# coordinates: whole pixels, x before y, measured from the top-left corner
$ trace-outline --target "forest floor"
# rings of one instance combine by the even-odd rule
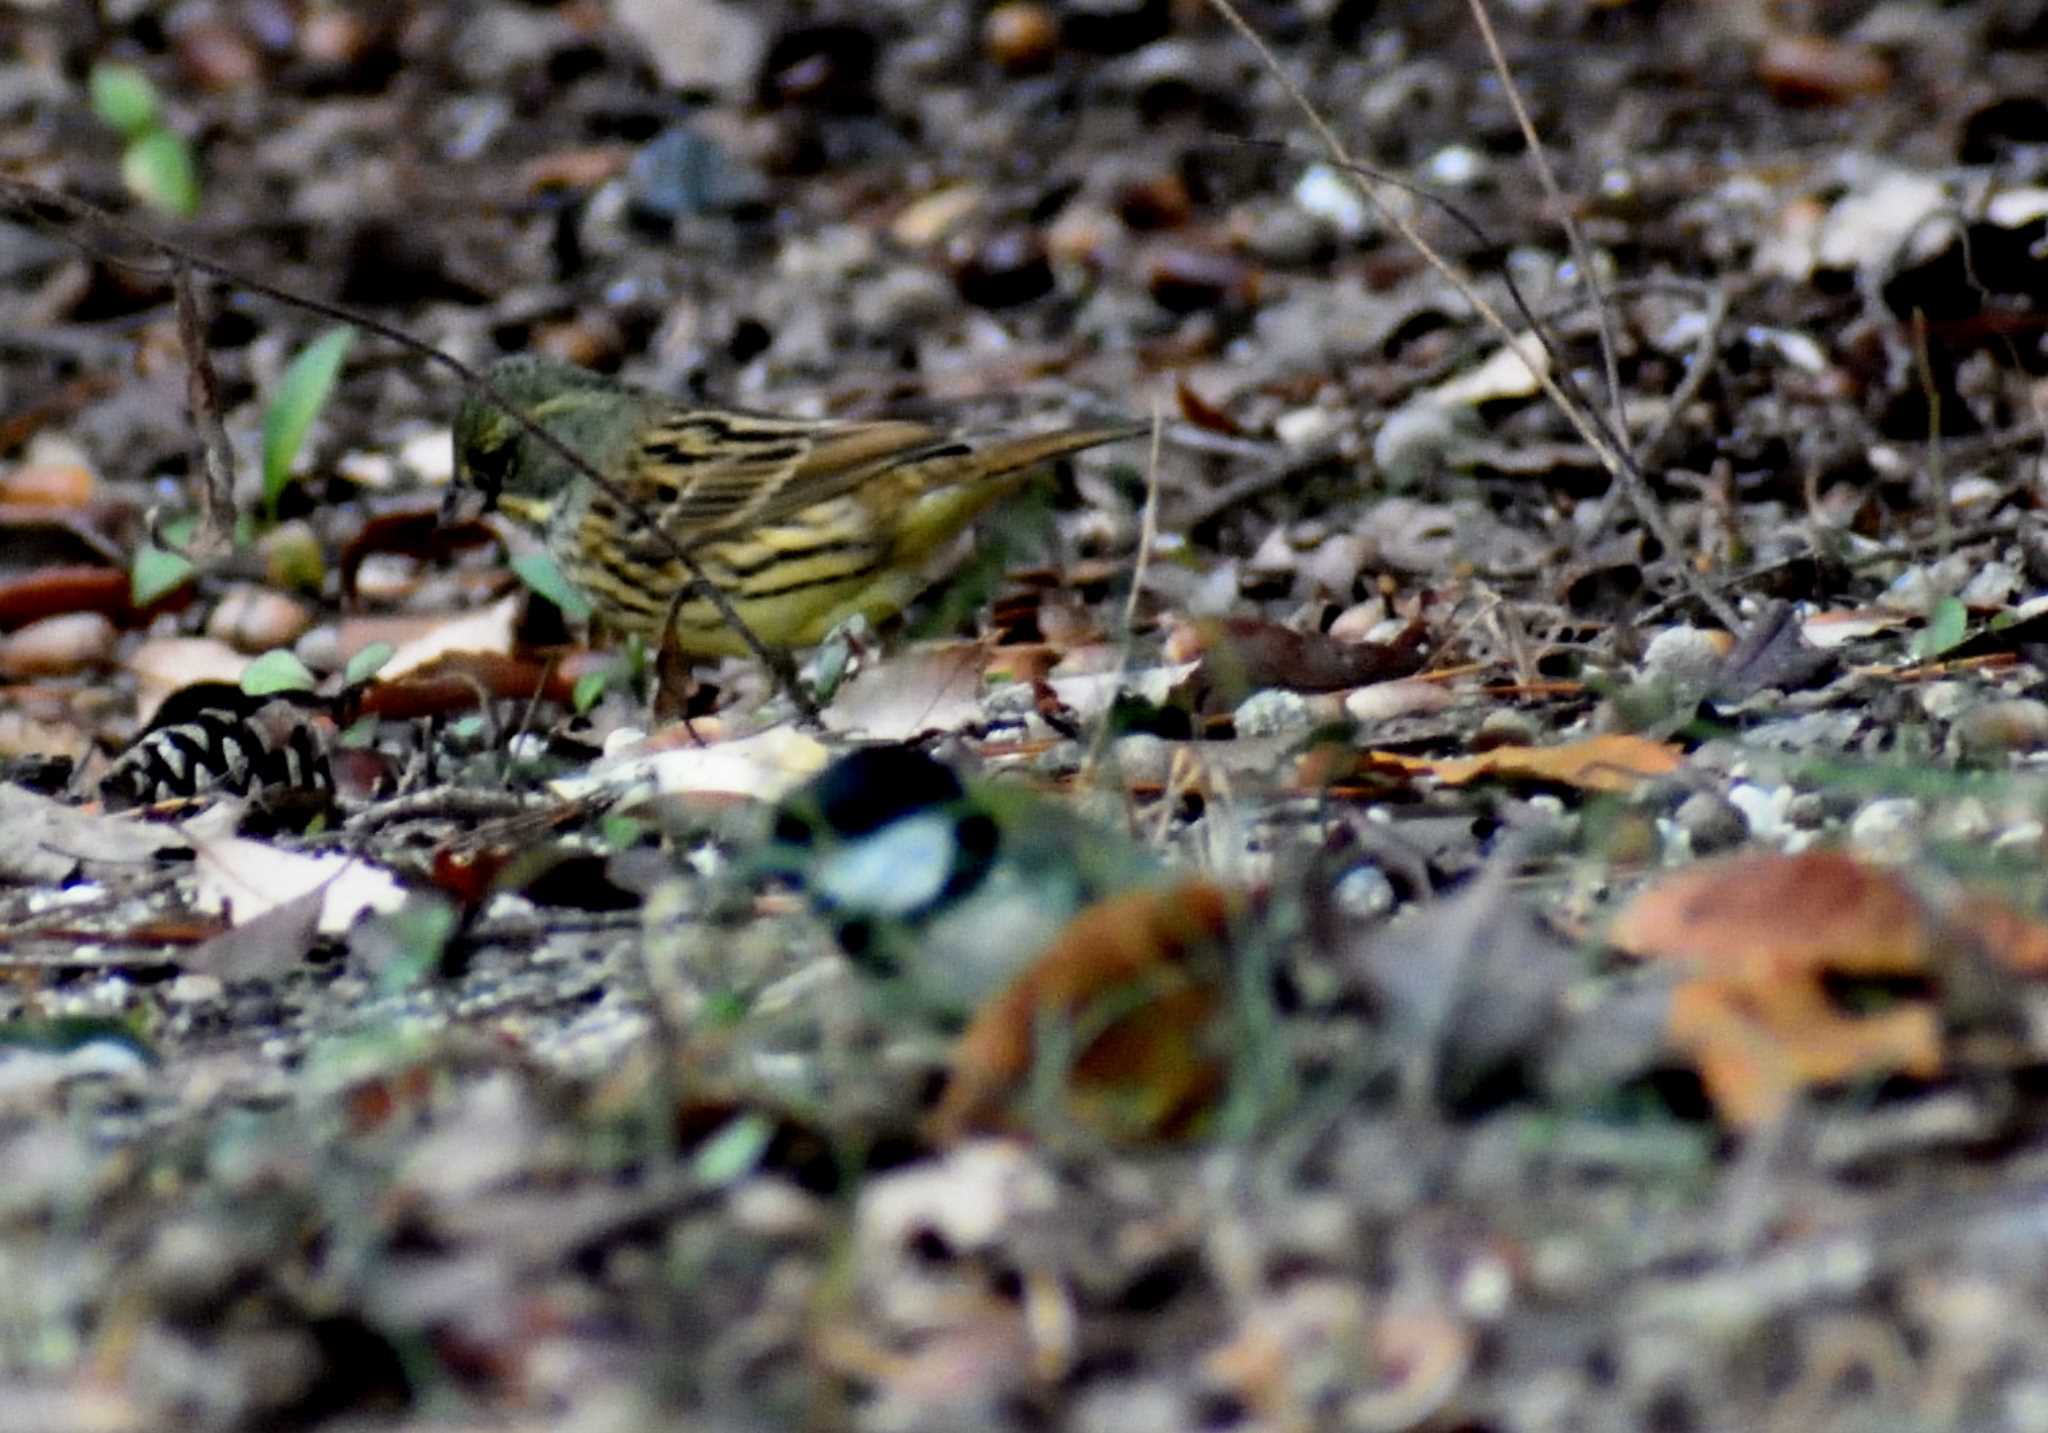
[[[0,14],[0,268],[0,1173],[0,1433],[169,1429],[1594,1430],[2048,1429],[2048,642],[2048,470],[2048,9],[2035,0],[1878,4],[1495,3],[1504,82],[1471,6],[1410,0],[1238,0],[1243,30],[1207,0],[581,0],[17,2]],[[958,581],[828,658],[853,666],[809,731],[750,659],[696,671],[688,724],[649,725],[649,663],[584,627],[522,533],[445,501],[460,379],[372,322],[473,364],[538,351],[680,397],[781,414],[1024,429],[1135,419],[1155,436],[1090,451],[986,523]],[[997,859],[1116,846],[1148,875],[1074,879],[1076,925],[975,914],[967,942],[1027,995],[937,1020],[875,974],[842,909],[928,879],[910,822],[843,867],[770,866],[771,810],[847,750],[907,742],[1018,807]],[[141,814],[98,785],[177,692],[189,737],[295,756],[247,800],[163,800],[196,758],[156,730]],[[294,362],[339,321],[204,269],[184,289],[145,238],[44,203],[29,188],[97,206],[227,272],[361,316],[326,393]],[[208,550],[192,393],[197,336],[234,506]],[[303,441],[263,459],[296,400]],[[1048,866],[1014,883],[1050,910]]]

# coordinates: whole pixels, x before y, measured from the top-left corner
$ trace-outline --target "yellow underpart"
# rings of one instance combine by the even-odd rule
[[[732,540],[704,543],[693,554],[706,575],[723,590],[740,619],[763,641],[778,648],[812,646],[857,613],[878,624],[898,614],[931,582],[927,566],[980,513],[1018,488],[1025,474],[916,492],[922,480],[913,469],[895,480],[821,503]],[[671,555],[628,576],[603,563],[585,560],[584,554],[601,549],[602,524],[585,514],[579,541],[557,545],[555,555],[569,577],[589,594],[609,626],[654,640],[676,591],[691,580]],[[748,655],[750,647],[706,599],[690,596],[679,606],[672,639],[685,656]]]

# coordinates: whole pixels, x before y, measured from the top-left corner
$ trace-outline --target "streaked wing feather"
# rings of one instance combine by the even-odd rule
[[[974,442],[979,465],[986,476],[996,476],[1036,466],[1085,449],[1146,434],[1151,430],[1147,424],[1127,424],[1108,427],[1065,429],[1036,434],[998,437]]]
[[[651,429],[642,441],[633,484],[636,494],[665,516],[665,527],[687,543],[753,527],[852,490],[878,468],[939,439],[935,430],[910,422],[843,423],[829,420],[810,423],[709,412],[690,412]]]

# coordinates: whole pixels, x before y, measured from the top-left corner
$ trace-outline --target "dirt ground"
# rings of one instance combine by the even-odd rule
[[[136,1429],[1597,1430],[2048,1429],[2048,821],[2043,413],[2048,407],[2048,6],[2037,0],[1803,4],[1494,0],[1501,78],[1474,7],[1446,0],[1201,0],[568,0],[18,0],[0,9],[0,447],[0,1433]],[[680,724],[641,748],[649,672],[512,572],[534,541],[444,499],[460,380],[372,322],[474,364],[539,351],[681,397],[777,413],[1024,429],[1132,418],[1155,436],[1087,453],[987,524],[961,579],[855,647],[855,672],[809,734],[751,659],[699,669]],[[769,877],[770,807],[841,751],[885,739],[1034,801],[1002,858],[1108,843],[1148,876],[1073,882],[1086,916],[1048,944],[1000,915],[967,928],[1042,1003],[947,1020],[905,1004],[800,864]],[[333,787],[119,814],[103,780],[171,692],[287,651],[318,692],[217,718],[332,769]],[[205,463],[174,276],[141,236],[30,198],[30,187],[97,206],[203,260],[184,333],[203,336],[240,535],[147,585],[200,508]],[[362,320],[287,482],[265,492],[261,436],[291,361],[338,321],[268,291],[334,304]]]

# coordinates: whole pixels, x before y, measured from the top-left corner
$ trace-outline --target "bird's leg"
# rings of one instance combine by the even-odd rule
[[[768,669],[778,689],[788,695],[797,710],[801,724],[816,731],[824,729],[817,700],[801,680],[788,650],[765,643],[732,612],[727,599],[685,553],[685,561],[692,573],[692,581],[681,585],[671,599],[661,629],[656,669],[657,677],[654,700],[659,703],[662,690],[668,685],[669,653],[674,652],[678,663],[688,669],[673,638],[675,626],[682,604],[692,596],[705,596],[740,633],[755,655]]]

